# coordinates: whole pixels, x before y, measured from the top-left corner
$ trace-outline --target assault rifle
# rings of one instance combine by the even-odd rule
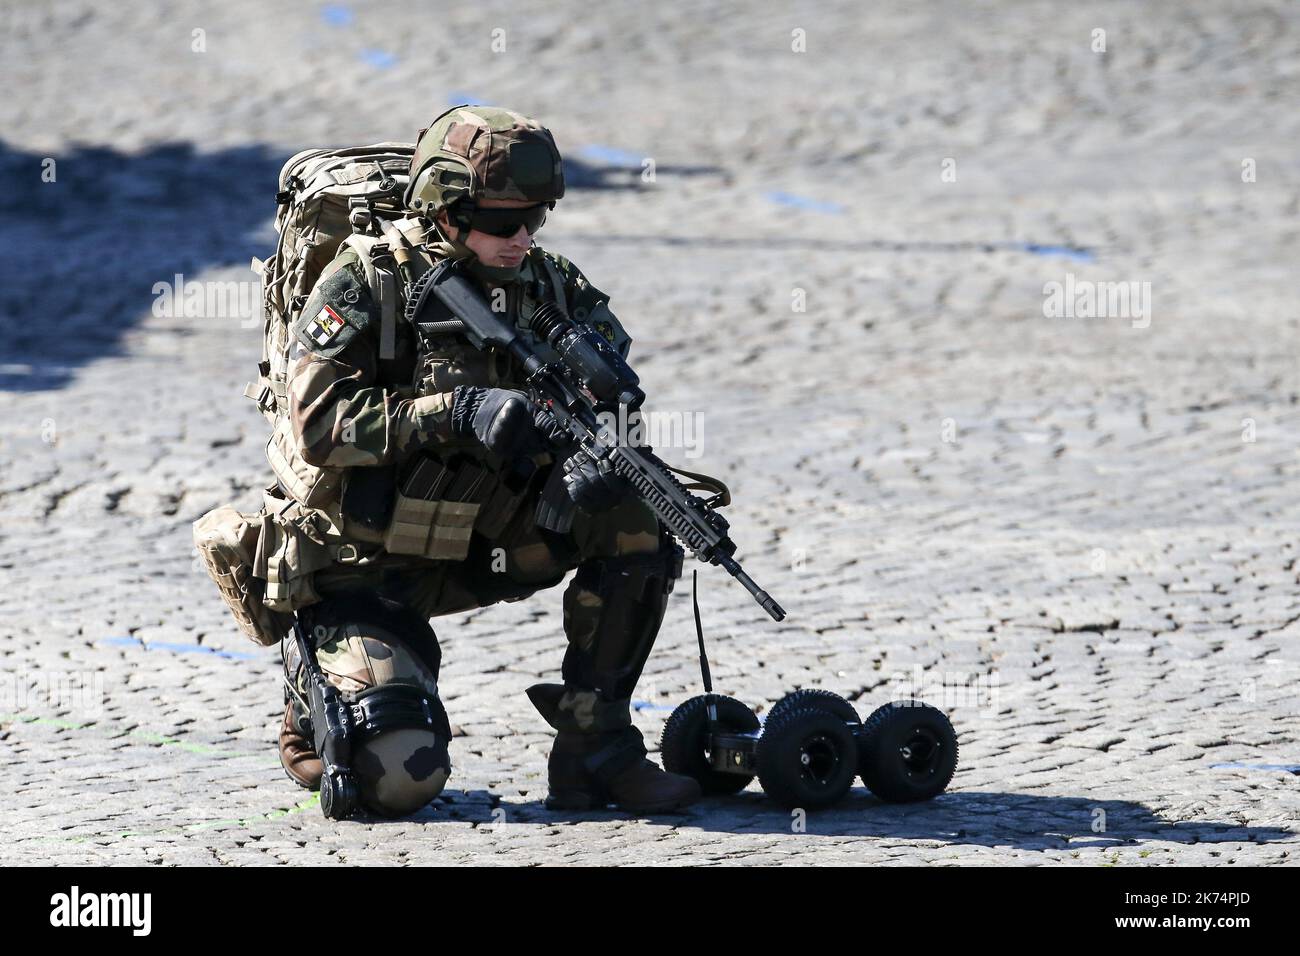
[[[731,501],[726,486],[704,476],[676,470],[696,483],[685,487],[650,447],[622,444],[602,426],[598,417],[626,407],[629,413],[639,409],[645,398],[635,372],[596,330],[572,323],[553,303],[542,304],[529,320],[529,328],[558,354],[559,361],[547,362],[519,330],[490,308],[484,295],[453,260],[446,260],[414,281],[407,297],[406,318],[426,337],[462,333],[476,349],[496,349],[512,356],[523,370],[534,401],[584,454],[626,480],[637,495],[650,506],[667,528],[701,561],[720,566],[737,579],[774,620],[782,621],[786,611],[748,576],[733,556],[736,547],[728,534],[729,524],[716,509]],[[557,531],[568,530],[574,511],[560,480],[552,480],[544,490],[538,511],[538,525]],[[436,302],[444,318],[421,322],[421,312]],[[715,491],[707,501],[691,493],[691,487]]]

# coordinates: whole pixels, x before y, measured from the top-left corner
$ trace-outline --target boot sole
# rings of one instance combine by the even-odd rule
[[[317,778],[313,783],[309,783],[295,776],[286,769],[285,772],[286,776],[298,786],[303,789],[310,792],[318,792],[320,787],[320,782]]]
[[[563,791],[549,794],[544,803],[547,810],[602,810],[612,805],[624,812],[635,814],[653,814],[670,812],[681,809],[696,802],[698,797],[681,798],[654,804],[647,804],[634,806],[617,804],[614,800],[606,800],[581,791]]]
[[[320,777],[316,777],[310,782],[292,773],[286,765],[283,758],[283,754],[281,752],[281,766],[283,771],[287,777],[301,788],[310,792],[318,792],[320,785]]]
[[[561,791],[550,793],[544,802],[546,809],[551,810],[584,810],[603,809],[608,806],[608,802],[589,793],[580,791]]]

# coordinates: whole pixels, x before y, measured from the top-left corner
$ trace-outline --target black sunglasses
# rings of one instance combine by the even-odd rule
[[[470,228],[501,238],[508,238],[516,234],[522,224],[530,235],[536,233],[545,222],[550,204],[542,203],[537,205],[523,208],[480,208],[475,211],[470,222]]]

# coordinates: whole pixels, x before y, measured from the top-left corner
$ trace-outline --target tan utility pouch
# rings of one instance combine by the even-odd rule
[[[264,603],[270,610],[288,613],[317,602],[320,598],[313,585],[314,573],[331,565],[342,549],[349,547],[321,511],[303,508],[299,503],[279,497],[269,489],[264,495],[264,508],[261,515],[262,527],[253,572],[266,580]]]
[[[384,548],[392,554],[416,555],[435,560],[463,560],[467,555],[474,524],[481,507],[475,503],[425,499],[409,497],[399,492],[396,499],[392,520],[384,536]]]
[[[392,518],[384,536],[384,548],[392,554],[415,555],[434,560],[461,561],[467,556],[475,523],[482,509],[482,498],[490,481],[489,473],[483,465],[470,459],[461,458],[451,465],[430,456],[421,456],[406,474],[397,492]]]
[[[292,624],[292,617],[277,612],[264,604],[265,581],[253,574],[262,526],[261,515],[241,513],[228,504],[207,513],[193,524],[193,540],[210,576],[218,586],[222,596],[242,631],[258,644],[265,646],[276,644]]]
[[[278,416],[274,430],[267,447],[267,458],[278,481],[294,500],[308,507],[316,507],[328,503],[337,497],[344,469],[315,467],[303,460],[296,450],[290,419],[287,414]]]

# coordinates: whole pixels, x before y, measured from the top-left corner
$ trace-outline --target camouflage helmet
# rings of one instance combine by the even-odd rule
[[[562,161],[551,132],[534,120],[503,108],[462,104],[446,111],[419,135],[410,168],[410,181],[404,198],[406,207],[430,218],[440,210],[449,209],[452,221],[467,228],[477,200],[483,198],[553,203],[565,194]]]

